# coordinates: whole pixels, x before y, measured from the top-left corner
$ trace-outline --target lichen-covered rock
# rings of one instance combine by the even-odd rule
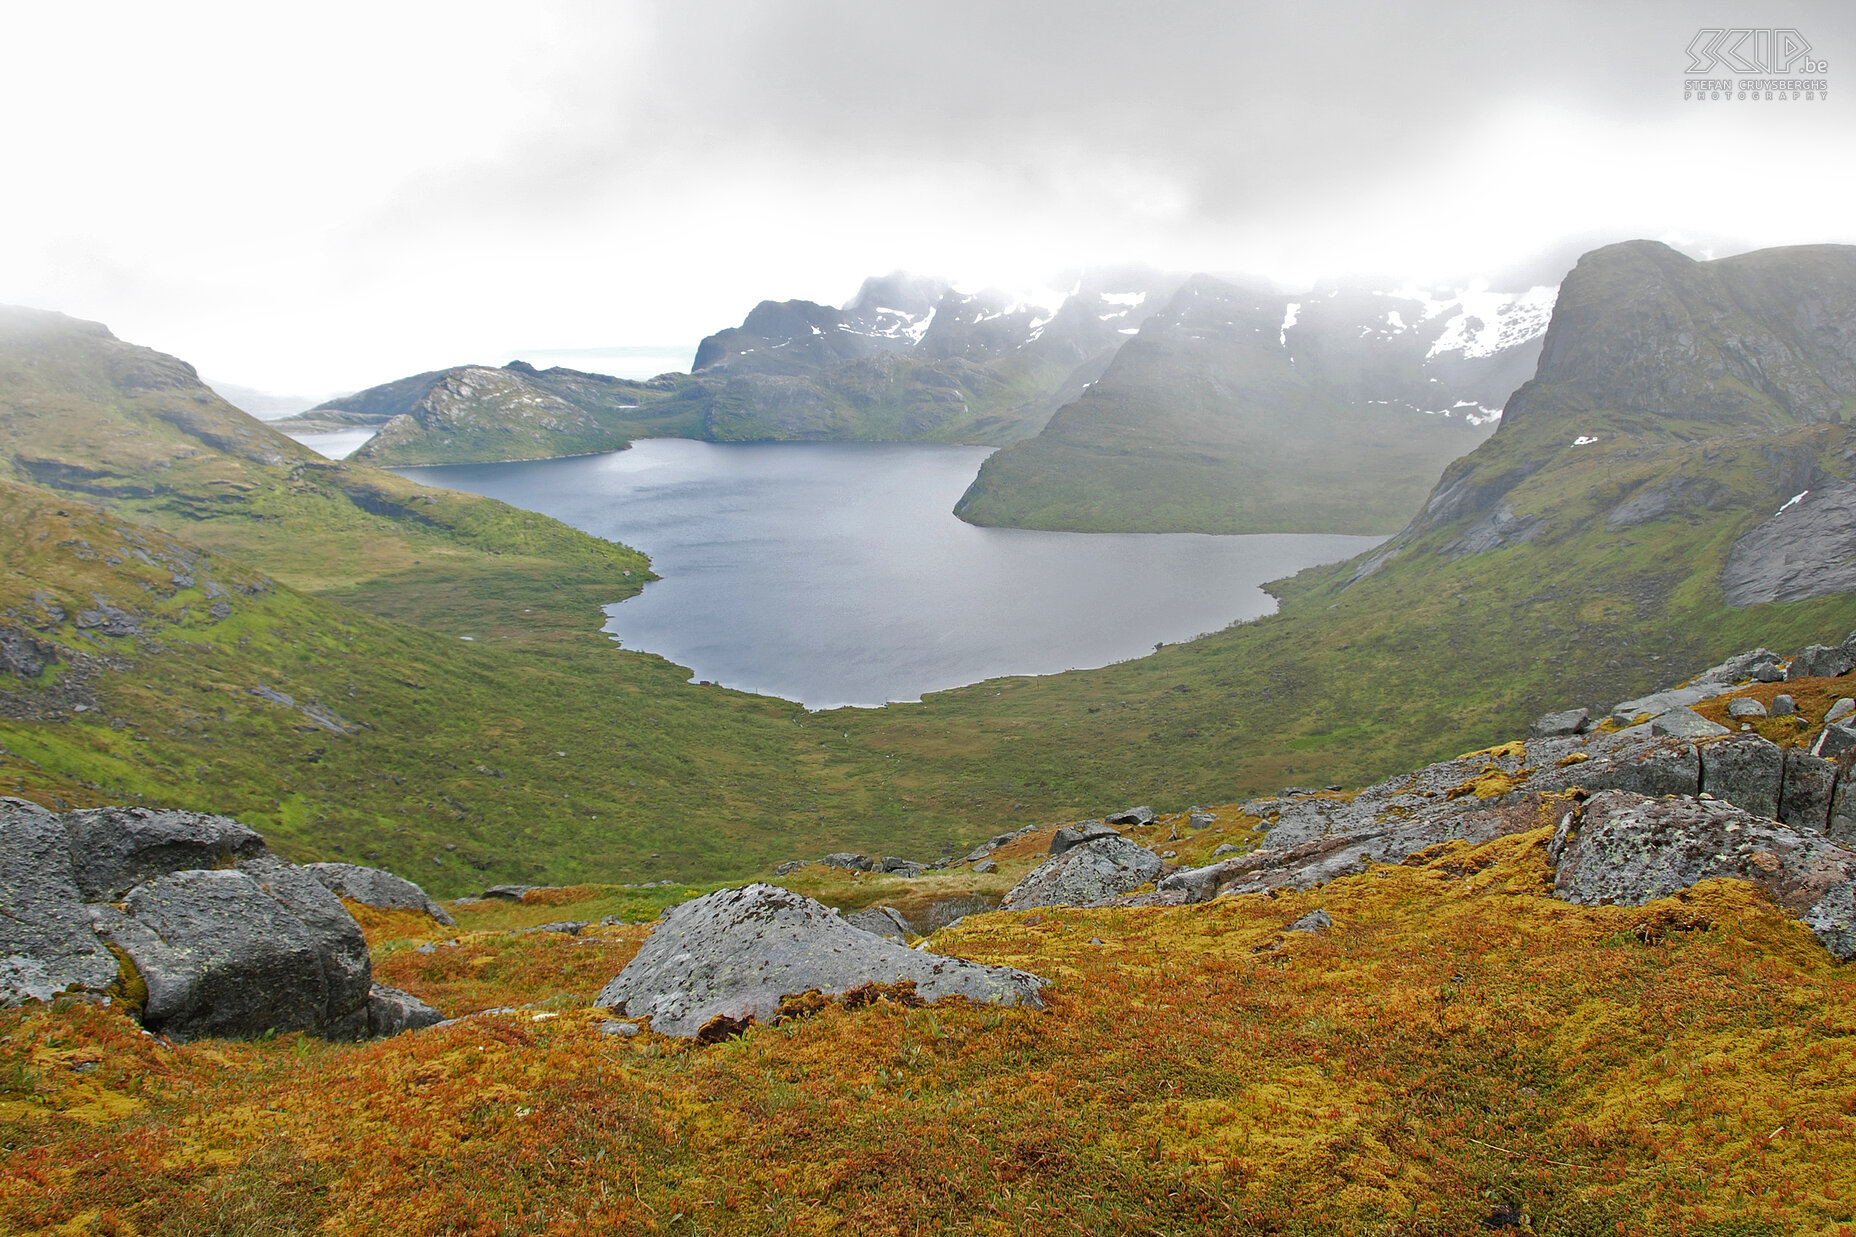
[[[11,1007],[29,1000],[47,1001],[67,991],[101,992],[118,979],[118,961],[96,937],[74,879],[68,837],[58,816],[24,799],[0,798],[0,1007]]]
[[[367,1003],[367,1034],[373,1037],[384,1037],[435,1025],[444,1019],[439,1012],[410,994],[387,985],[375,983],[370,988]]]
[[[1784,778],[1777,819],[1793,827],[1827,830],[1830,824],[1831,808],[1837,773],[1836,764],[1794,748],[1784,750]]]
[[[152,876],[187,869],[211,869],[269,853],[261,835],[230,818],[200,813],[128,807],[107,807],[66,813],[59,817],[69,837],[76,884],[86,901],[112,901]]]
[[[873,862],[869,856],[848,852],[838,852],[821,857],[817,862],[822,865],[837,868],[841,870],[862,871],[872,871]]]
[[[156,877],[129,892],[120,911],[106,903],[92,906],[99,932],[126,954],[149,992],[142,1015],[145,1026],[178,1040],[210,1036],[249,1037],[271,1030],[313,1032],[332,1038],[359,1038],[367,1027],[368,955],[357,927],[332,939],[323,924],[305,922],[250,874],[233,869],[185,870]],[[304,878],[341,912],[340,904],[312,878]],[[350,977],[360,974],[359,992]]]
[[[910,932],[908,922],[892,907],[884,905],[872,907],[843,917],[846,923],[880,937],[906,944]]]
[[[1650,723],[1651,735],[1693,739],[1730,734],[1728,728],[1707,719],[1688,707],[1677,707],[1669,710],[1653,718]]]
[[[1846,774],[1838,779],[1832,798],[1828,822],[1825,831],[1830,838],[1840,844],[1856,848],[1856,775]]]
[[[1141,805],[1113,813],[1106,817],[1106,822],[1111,825],[1143,826],[1153,823],[1157,816],[1151,806]]]
[[[1802,916],[1804,922],[1832,954],[1846,962],[1856,957],[1856,881],[1846,881],[1828,892]]]
[[[1761,885],[1780,903],[1801,916],[1836,887],[1856,878],[1856,854],[1822,836],[1755,816],[1731,804],[1685,797],[1654,799],[1622,792],[1605,792],[1587,801],[1581,814],[1567,813],[1548,852],[1555,865],[1555,895],[1573,903],[1636,905],[1677,892],[1707,878],[1740,878]]]
[[[1119,831],[1102,821],[1091,819],[1060,827],[1053,836],[1048,853],[1053,856],[1061,854],[1075,847],[1100,838],[1119,837]]]
[[[654,1032],[693,1037],[716,1019],[736,1025],[777,1015],[782,997],[814,990],[833,996],[869,984],[914,983],[917,996],[929,1001],[955,995],[979,1002],[1042,1007],[1039,992],[1045,981],[1028,973],[915,950],[852,927],[819,902],[774,886],[757,884],[722,891],[670,908],[633,960],[600,991],[595,1003],[630,1017],[649,1017]]]
[[[1583,732],[1589,723],[1590,710],[1583,708],[1546,713],[1531,724],[1529,734],[1534,737],[1549,737],[1573,735]]]
[[[416,883],[381,869],[344,863],[322,862],[301,865],[326,887],[342,898],[378,909],[409,909],[421,911],[446,926],[455,926],[455,920]]]
[[[1035,868],[1006,894],[1001,909],[1020,910],[1046,906],[1088,906],[1130,891],[1160,876],[1162,861],[1150,851],[1117,835],[1097,838],[1054,855]]]
[[[1701,770],[1700,791],[1758,816],[1777,820],[1785,766],[1784,751],[1758,735],[1746,734],[1697,745]]]
[[[1789,665],[1787,677],[1792,680],[1810,677],[1837,677],[1848,674],[1856,667],[1856,632],[1852,632],[1839,646],[1812,645],[1795,657]],[[1815,556],[1821,561],[1824,557],[1820,552]]]
[[[302,1030],[333,1038],[357,1038],[368,1033],[371,969],[365,939],[353,918],[316,874],[271,855],[260,836],[229,818],[121,807],[53,814],[22,800],[0,801],[0,1005],[48,999],[67,992],[114,995],[130,1005],[149,1028],[179,1039]]]

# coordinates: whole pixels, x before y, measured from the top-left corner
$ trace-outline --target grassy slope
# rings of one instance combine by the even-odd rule
[[[1856,976],[1749,885],[1717,881],[1641,908],[1575,907],[1550,898],[1549,827],[1279,897],[1252,895],[1189,908],[985,914],[936,935],[936,950],[1028,968],[1053,980],[1047,1013],[878,1000],[757,1027],[722,1045],[601,1035],[588,999],[638,948],[640,926],[510,936],[515,914],[586,919],[615,903],[611,891],[574,890],[535,907],[460,908],[457,931],[408,913],[365,917],[379,974],[454,1013],[502,1005],[528,1006],[370,1045],[331,1045],[293,1035],[248,1045],[205,1041],[175,1048],[142,1036],[120,1012],[85,1006],[0,1012],[0,1135],[14,1152],[0,1173],[0,1224],[15,1230],[138,1233],[376,1231],[403,1233],[661,1232],[1455,1234],[1520,1222],[1537,1234],[1841,1235],[1856,1182],[1850,1091]],[[1327,935],[1281,934],[1282,926],[1319,905],[1335,920]]]
[[[0,505],[8,529],[1,624],[63,649],[61,663],[35,684],[7,680],[4,783],[53,802],[135,800],[238,813],[296,856],[371,857],[451,892],[494,879],[561,880],[743,873],[788,856],[849,846],[896,850],[901,812],[859,783],[878,758],[846,762],[786,703],[691,685],[662,659],[617,651],[599,632],[599,605],[627,596],[650,577],[642,556],[500,503],[423,487],[363,466],[332,465],[215,399],[177,362],[63,321],[15,316],[0,324],[0,440],[18,472],[64,488],[6,483]],[[155,622],[146,640],[76,626],[96,595]],[[250,692],[261,686],[331,710],[363,728],[341,736]],[[910,822],[907,844],[930,851],[977,829],[945,815]],[[226,591],[230,616],[213,618],[208,582]],[[50,598],[65,614],[55,621],[33,595]]]

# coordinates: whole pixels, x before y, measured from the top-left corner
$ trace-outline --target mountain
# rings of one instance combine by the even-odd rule
[[[762,302],[737,326],[703,339],[689,375],[668,374],[642,383],[560,368],[540,370],[519,360],[501,368],[466,366],[420,374],[330,401],[277,424],[294,433],[377,427],[380,433],[354,457],[382,464],[471,462],[557,456],[622,448],[634,437],[676,435],[716,441],[801,441],[834,440],[1005,442],[1034,434],[1055,409],[1095,379],[1151,308],[1169,296],[1179,278],[1141,270],[1092,272],[1041,304],[992,292],[961,294],[942,282],[899,273],[869,279],[842,309],[806,301]]]
[[[962,518],[980,524],[1093,531],[1309,532],[1392,532],[1402,526],[1446,465],[1486,438],[1503,399],[1533,368],[1555,297],[1550,286],[1519,293],[1332,290],[1295,299],[1196,275],[1122,347],[1099,381],[1053,416],[1040,434],[992,455],[955,509]]]
[[[866,281],[856,297],[841,310],[804,301],[761,302],[738,327],[707,337],[698,348],[692,374],[705,407],[708,436],[721,440],[847,438],[1002,443],[1033,435],[1056,408],[1095,378],[1145,318],[1179,284],[1179,277],[1138,269],[1087,272],[1066,291],[1027,300],[989,291],[971,294],[899,273]]]
[[[1514,393],[1489,439],[1446,470],[1407,527],[1369,555],[1274,583],[1279,613],[1120,665],[1048,678],[1012,680],[934,695],[910,712],[846,718],[852,740],[881,749],[912,741],[970,754],[1003,742],[1012,766],[969,773],[963,796],[1022,800],[1057,787],[1080,802],[1101,803],[1132,793],[1174,807],[1286,784],[1369,781],[1393,770],[1493,742],[1522,718],[1672,681],[1764,639],[1789,647],[1839,640],[1856,625],[1856,526],[1850,498],[1856,467],[1856,247],[1789,247],[1699,263],[1662,245],[1638,240],[1588,253],[1563,282],[1535,377]],[[952,785],[958,771],[919,763],[914,775]]]

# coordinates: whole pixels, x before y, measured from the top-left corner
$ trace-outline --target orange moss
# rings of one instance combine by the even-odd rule
[[[1576,907],[1548,897],[1547,828],[1476,846],[1456,842],[1415,866],[1382,867],[1305,892],[1225,898],[1201,906],[977,915],[935,937],[935,948],[1051,977],[1047,1012],[879,1000],[855,1009],[836,1002],[707,1047],[654,1035],[607,1037],[587,1001],[642,930],[591,938],[473,933],[428,955],[389,945],[379,965],[388,983],[506,1005],[549,1004],[368,1044],[331,1046],[289,1035],[268,1044],[161,1046],[117,1012],[84,1006],[0,1012],[0,1101],[0,1229],[31,1232],[74,1223],[149,1234],[236,1231],[443,1233],[1463,1233],[1523,1211],[1539,1233],[1839,1233],[1856,1195],[1856,977],[1752,885],[1718,880],[1642,908]],[[134,1113],[69,1112],[106,1093],[135,1101]],[[1320,936],[1282,930],[1317,906],[1335,920]]]

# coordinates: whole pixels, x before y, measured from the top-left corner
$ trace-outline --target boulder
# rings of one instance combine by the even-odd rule
[[[1856,667],[1856,632],[1852,632],[1840,646],[1812,645],[1793,658],[1787,670],[1787,680],[1817,677],[1837,677],[1848,674]]]
[[[1546,713],[1532,723],[1528,734],[1533,737],[1548,737],[1572,735],[1582,733],[1589,724],[1590,710],[1583,708]]]
[[[1106,819],[1108,824],[1128,826],[1143,826],[1153,823],[1157,816],[1151,807],[1143,805],[1123,810],[1109,815]]]
[[[892,907],[886,905],[871,907],[844,917],[844,921],[852,926],[881,937],[901,943],[906,943],[910,933],[908,922]]]
[[[1843,723],[1833,723],[1826,726],[1810,749],[1810,754],[1826,759],[1837,759],[1856,747],[1856,728]]]
[[[782,997],[812,991],[834,996],[870,984],[914,983],[916,995],[928,1002],[955,995],[979,1002],[1042,1007],[1039,991],[1046,981],[1028,973],[912,949],[853,927],[819,902],[774,886],[755,884],[721,891],[670,908],[633,960],[600,991],[595,1003],[627,1017],[650,1017],[653,1032],[690,1037],[713,1025],[719,1032],[778,1016]]]
[[[1771,715],[1775,717],[1792,716],[1797,712],[1795,700],[1791,695],[1781,693],[1774,697],[1770,711]]]
[[[1162,863],[1158,855],[1112,833],[1055,854],[1029,873],[1005,895],[1001,909],[1018,910],[1047,906],[1088,906],[1128,892],[1160,876]]]
[[[1829,907],[1833,912],[1856,875],[1856,853],[1820,835],[1759,818],[1730,804],[1684,797],[1652,799],[1623,792],[1605,792],[1586,802],[1582,813],[1566,813],[1548,853],[1555,866],[1555,896],[1579,904],[1637,905],[1681,891],[1706,878],[1727,877],[1755,882],[1800,918]],[[1820,933],[1828,948],[1840,948]]]
[[[409,909],[421,911],[445,926],[456,926],[453,918],[416,883],[381,869],[344,863],[322,862],[301,865],[337,896],[377,909]]]
[[[60,818],[69,837],[75,882],[86,901],[113,901],[150,877],[186,869],[211,869],[268,853],[261,835],[230,818],[199,813],[128,807],[107,807],[64,813]]]
[[[874,864],[869,856],[848,852],[840,852],[824,856],[816,862],[823,865],[845,870],[869,872]]]
[[[1202,811],[1193,811],[1188,814],[1187,821],[1188,827],[1194,830],[1201,830],[1215,824],[1219,818],[1213,813]]]
[[[894,856],[886,856],[874,862],[870,870],[897,874],[906,877],[920,876],[926,869],[926,865]]]
[[[1119,837],[1119,832],[1102,821],[1096,820],[1087,820],[1057,829],[1049,846],[1049,855],[1059,855],[1072,848],[1100,838]]]
[[[334,896],[309,876],[302,879],[332,905],[306,922],[251,874],[234,869],[183,870],[159,876],[129,891],[120,911],[106,903],[91,907],[98,933],[124,952],[148,990],[143,1025],[179,1041],[207,1036],[250,1037],[269,1031],[307,1031],[338,1039],[359,1037],[367,1031],[370,972],[365,940]],[[326,930],[338,915],[347,919],[347,933]],[[289,888],[288,899],[302,891]]]
[[[1773,819],[1779,818],[1780,794],[1784,778],[1784,753],[1778,746],[1756,735],[1744,734],[1697,746],[1701,770],[1700,791],[1737,806],[1757,816]]]
[[[990,858],[985,858],[972,866],[972,872],[979,874],[987,874],[996,870],[997,866],[996,862]]]
[[[298,1030],[335,1038],[360,1038],[377,1021],[370,1012],[371,968],[364,936],[337,896],[313,873],[271,855],[260,836],[230,819],[191,813],[110,807],[55,815],[22,800],[3,800],[0,807],[0,1005],[47,999],[64,992],[109,993],[134,1005],[145,1026],[175,1039]]]
[[[1652,735],[1694,739],[1731,733],[1727,728],[1709,720],[1687,707],[1676,707],[1655,716],[1650,723]]]
[[[1747,697],[1736,697],[1729,702],[1727,713],[1732,718],[1751,718],[1768,716],[1768,708],[1758,700]]]
[[[1836,782],[1837,765],[1796,748],[1788,748],[1784,750],[1784,778],[1777,817],[1781,821],[1796,828],[1808,828],[1823,831],[1829,827],[1831,805]]]
[[[489,887],[482,892],[480,899],[489,899],[521,902],[527,893],[541,887],[530,885],[504,884]]]
[[[1282,930],[1286,932],[1302,932],[1312,934],[1318,934],[1332,929],[1332,919],[1326,911],[1319,908],[1302,916]]]
[[[116,958],[96,936],[76,884],[68,838],[59,817],[26,799],[4,798],[0,800],[0,1007],[12,1007],[28,1000],[48,1001],[66,991],[101,992],[117,981],[120,969]]]
[[[376,983],[370,989],[367,1005],[367,1033],[373,1037],[383,1037],[432,1026],[443,1020],[441,1014],[412,995],[396,988]]]
[[[1856,714],[1856,698],[1843,697],[1835,701],[1826,714],[1825,723],[1833,723]]]
[[[1845,846],[1856,847],[1856,777],[1846,772],[1838,778],[1832,798],[1828,822],[1825,829],[1827,836]]]

